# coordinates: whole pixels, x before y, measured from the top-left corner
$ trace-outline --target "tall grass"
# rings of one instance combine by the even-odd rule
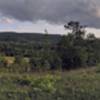
[[[15,73],[17,74],[11,73],[0,73],[0,100],[100,100],[100,74],[96,72],[96,69],[94,68],[90,68],[92,69],[83,69],[67,72],[60,73],[62,72],[60,72],[56,74],[55,72],[53,76],[53,73],[38,74],[21,74]]]

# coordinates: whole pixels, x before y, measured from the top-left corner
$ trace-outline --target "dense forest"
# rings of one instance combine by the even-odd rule
[[[4,68],[9,71],[13,71],[16,69],[16,71],[21,72],[28,72],[36,70],[66,70],[79,68],[84,67],[89,67],[96,66],[100,61],[100,39],[95,37],[95,35],[91,33],[90,33],[87,35],[86,36],[85,26],[81,25],[79,22],[71,21],[68,24],[64,25],[64,28],[70,30],[70,32],[65,35],[52,35],[45,33],[46,34],[29,33],[25,33],[5,32],[1,32],[0,35],[0,63],[1,69]],[[7,58],[8,56],[8,60]]]

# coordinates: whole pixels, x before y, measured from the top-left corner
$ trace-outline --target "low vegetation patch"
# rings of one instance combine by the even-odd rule
[[[0,99],[3,100],[34,100],[55,100],[100,100],[100,85],[99,87],[100,81],[100,74],[97,73],[95,68],[90,68],[92,69],[83,69],[67,72],[61,72],[53,74],[23,74],[5,73],[0,73]]]

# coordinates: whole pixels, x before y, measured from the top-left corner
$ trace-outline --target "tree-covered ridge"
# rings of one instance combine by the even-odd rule
[[[20,43],[25,42],[23,43],[29,42],[29,43],[33,42],[37,43],[40,42],[44,42],[45,36],[46,35],[47,35],[48,39],[49,42],[53,43],[57,43],[61,37],[61,36],[57,34],[58,35],[45,34],[39,33],[24,33],[10,32],[0,32],[0,41],[4,41],[13,42],[22,42]]]

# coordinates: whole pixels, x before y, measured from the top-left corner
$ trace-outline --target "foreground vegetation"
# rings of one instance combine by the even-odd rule
[[[48,72],[48,75],[46,71],[43,75],[43,71],[42,73],[26,74],[4,73],[0,73],[0,100],[100,100],[100,85],[99,87],[100,81],[100,74],[97,70],[96,68],[87,69],[86,67],[86,69],[82,69],[66,72]]]

